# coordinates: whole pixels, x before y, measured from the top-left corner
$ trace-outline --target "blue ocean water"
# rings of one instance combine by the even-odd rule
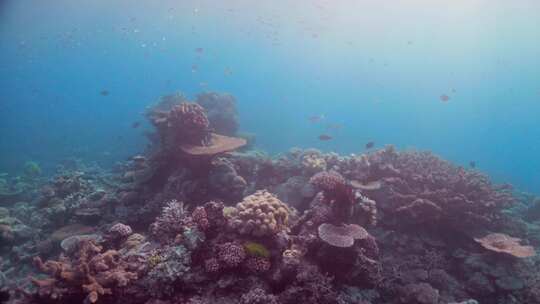
[[[190,98],[203,91],[229,92],[237,98],[242,131],[256,134],[258,147],[272,154],[283,152],[294,146],[315,148],[343,153],[361,153],[367,142],[374,141],[377,148],[390,143],[401,149],[430,150],[449,160],[467,166],[471,160],[498,182],[509,182],[521,190],[540,193],[540,2],[533,0],[508,1],[466,0],[444,1],[413,0],[409,1],[262,1],[147,1],[59,0],[55,1],[3,0],[0,7],[0,172],[18,173],[29,159],[38,162],[46,170],[52,170],[57,162],[70,157],[94,160],[106,166],[141,151],[146,144],[145,131],[151,129],[140,113],[160,96],[180,91]],[[325,116],[319,123],[309,122],[310,116]],[[330,135],[333,140],[319,141],[320,134]],[[447,102],[441,101],[441,94],[450,97]],[[131,128],[139,120],[142,127]]]

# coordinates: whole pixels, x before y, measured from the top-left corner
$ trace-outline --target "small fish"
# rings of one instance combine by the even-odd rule
[[[192,65],[191,69],[192,73],[196,73],[198,69],[198,66],[194,64],[195,65]]]
[[[224,73],[225,76],[229,76],[232,75],[232,70],[229,68],[225,68]]]
[[[320,122],[325,118],[324,115],[315,115],[308,117],[308,120],[312,123],[316,123]]]
[[[137,128],[142,124],[138,121],[134,122],[133,123],[131,126],[133,128]]]
[[[100,95],[105,96],[107,96],[111,93],[107,90],[101,90],[100,93]]]
[[[470,160],[469,165],[471,168],[475,168],[476,166],[476,162],[475,161],[471,161]]]
[[[328,135],[324,134],[323,134],[319,136],[318,135],[318,139],[322,141],[328,141],[332,139],[332,137]]]
[[[375,142],[371,141],[367,143],[366,143],[365,147],[366,149],[370,149],[374,147],[375,146]]]
[[[447,102],[451,99],[450,98],[448,95],[444,94],[440,96],[440,100],[443,102]]]
[[[204,53],[204,49],[200,47],[199,47],[195,49],[196,53],[200,54]]]

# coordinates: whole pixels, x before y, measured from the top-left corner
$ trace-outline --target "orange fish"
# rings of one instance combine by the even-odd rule
[[[443,102],[447,102],[451,99],[450,98],[448,95],[444,94],[440,96],[440,100]]]

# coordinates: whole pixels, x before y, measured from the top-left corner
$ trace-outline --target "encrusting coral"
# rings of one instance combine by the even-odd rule
[[[270,235],[274,235],[282,231],[287,231],[290,212],[291,212],[289,207],[272,194],[265,190],[260,190],[246,197],[232,209],[228,215],[229,223],[230,227],[241,234],[247,234],[259,237]]]

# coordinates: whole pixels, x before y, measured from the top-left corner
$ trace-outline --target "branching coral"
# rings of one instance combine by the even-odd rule
[[[90,241],[80,243],[79,250],[73,258],[62,257],[57,261],[50,260],[44,263],[39,257],[35,257],[35,264],[42,271],[49,274],[50,278],[42,279],[32,278],[32,282],[38,287],[38,295],[41,297],[47,297],[51,299],[58,299],[64,296],[73,296],[86,294],[85,302],[90,303],[95,303],[102,295],[112,294],[114,288],[123,287],[127,286],[131,281],[137,279],[137,274],[127,270],[129,266],[119,255],[117,251],[111,250],[102,253],[102,248]]]
[[[187,213],[182,202],[178,202],[177,200],[170,200],[163,209],[161,215],[157,217],[155,222],[151,225],[150,230],[155,237],[163,241],[169,241],[174,239],[178,234],[182,232],[187,221]]]
[[[274,235],[281,231],[287,231],[290,209],[274,195],[265,190],[261,190],[244,198],[228,215],[230,227],[242,234],[248,234],[259,237],[261,236]]]

